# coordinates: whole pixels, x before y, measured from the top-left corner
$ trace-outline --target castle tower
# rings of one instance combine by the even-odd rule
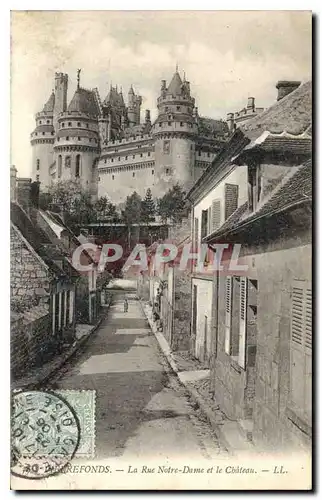
[[[158,112],[158,116],[152,131],[155,141],[155,169],[156,183],[159,185],[160,189],[165,191],[178,182],[188,188],[194,177],[195,153],[195,138],[198,132],[194,106],[196,101],[190,96],[190,84],[185,79],[183,82],[177,69],[168,87],[166,85],[166,81],[162,79],[160,96],[157,101]]]
[[[67,109],[58,115],[57,124],[57,131],[54,149],[54,154],[56,165],[56,181],[71,180],[79,181],[84,188],[90,190],[94,196],[97,190],[96,167],[97,161],[99,154],[99,126],[98,119],[100,116],[99,104],[94,91],[85,89],[80,87],[80,70],[78,70],[77,79],[77,88],[73,97]]]
[[[68,75],[63,73],[55,73],[55,89],[54,112],[53,114],[54,118],[53,123],[56,133],[57,131],[57,122],[59,114],[66,111],[67,107],[67,103],[68,81]]]
[[[43,108],[35,117],[36,123],[36,127],[31,135],[32,157],[32,166],[31,170],[32,174],[32,180],[40,182],[40,188],[42,191],[46,191],[50,185],[50,169],[53,164],[53,150],[55,131],[53,123],[54,119],[55,97],[54,90]]]
[[[140,114],[142,101],[142,97],[138,95],[135,94],[132,86],[132,84],[128,93],[128,117],[129,127],[137,125],[141,124],[140,123]]]

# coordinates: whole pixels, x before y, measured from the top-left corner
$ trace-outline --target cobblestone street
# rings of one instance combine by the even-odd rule
[[[96,458],[104,458],[121,456],[125,458],[136,457],[173,458],[187,456],[197,459],[211,459],[226,452],[220,447],[216,435],[198,409],[189,401],[189,397],[169,367],[146,320],[139,301],[129,297],[129,308],[127,313],[123,313],[123,296],[116,297],[105,320],[73,360],[63,367],[51,384],[58,389],[94,389],[96,393]]]

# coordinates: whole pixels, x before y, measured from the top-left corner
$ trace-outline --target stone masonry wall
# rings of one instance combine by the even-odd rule
[[[28,248],[21,239],[16,229],[12,227],[10,237],[10,247],[11,257],[10,266],[11,288],[11,298],[16,301],[21,299],[27,296],[42,299],[48,294],[50,278],[46,269],[36,257]]]

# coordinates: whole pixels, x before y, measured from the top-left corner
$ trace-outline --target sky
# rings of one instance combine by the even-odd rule
[[[225,119],[228,112],[238,111],[244,107],[249,96],[255,97],[257,106],[266,108],[275,102],[277,93],[275,86],[278,80],[295,80],[306,81],[311,79],[311,13],[306,11],[103,11],[17,11],[12,13],[11,22],[11,163],[18,168],[18,176],[27,177],[31,174],[31,155],[30,134],[35,126],[34,115],[42,109],[54,86],[54,75],[57,71],[69,74],[68,101],[72,99],[76,86],[76,70],[81,67],[81,86],[88,88],[98,87],[101,99],[105,98],[111,83],[123,88],[125,99],[131,84],[142,97],[142,116],[146,108],[151,110],[152,119],[156,117],[156,100],[160,92],[160,81],[165,78],[169,84],[177,63],[182,76],[184,71],[201,115]]]

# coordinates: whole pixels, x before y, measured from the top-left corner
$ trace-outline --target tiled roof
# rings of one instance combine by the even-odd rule
[[[81,88],[77,88],[75,93],[68,107],[68,112],[77,112],[87,114],[93,117],[97,117],[99,114],[99,110],[97,106],[96,100],[93,92],[89,90]]]
[[[273,214],[285,211],[288,207],[312,200],[312,162],[310,160],[299,167],[294,167],[294,173],[288,177],[284,178],[277,188],[273,191],[270,197],[254,212],[248,213],[248,202],[240,206],[225,222],[216,232],[206,238],[205,241],[213,241],[235,230],[244,225],[252,222],[259,218],[271,216]]]
[[[301,134],[311,126],[312,118],[312,82],[306,82],[301,85],[295,90],[255,117],[240,126],[241,129],[249,139],[253,140],[261,135],[265,130],[273,133],[278,134],[284,131],[294,135]]]
[[[32,247],[54,274],[58,276],[65,275],[64,271],[60,268],[48,254],[48,250],[46,250],[46,246],[51,248],[51,243],[46,234],[38,226],[34,224],[23,209],[16,203],[11,203],[11,220],[13,224],[17,228]],[[63,256],[61,256],[62,260]]]

